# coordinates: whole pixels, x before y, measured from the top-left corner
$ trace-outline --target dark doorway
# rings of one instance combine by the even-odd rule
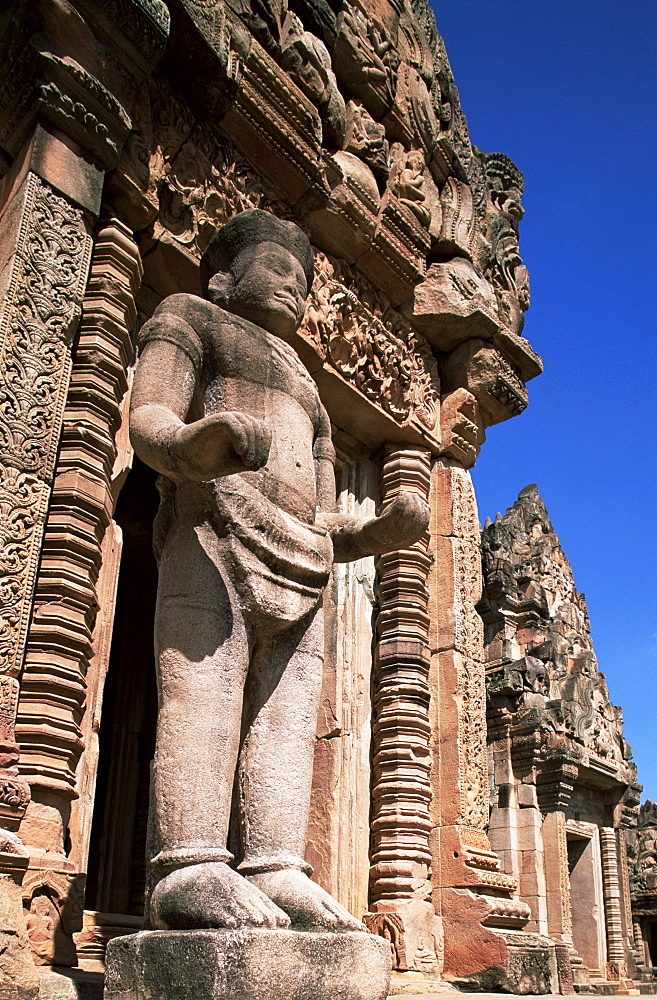
[[[159,500],[155,483],[157,474],[136,457],[119,497],[115,517],[123,532],[123,543],[110,662],[105,686],[99,738],[99,761],[87,881],[86,908],[102,912],[140,916],[143,912],[145,884],[145,854],[150,768],[154,752],[157,711],[157,694],[153,650],[153,625],[157,584],[157,569],[152,550],[152,527]]]
[[[657,921],[653,921],[648,924],[648,932],[647,936],[648,950],[650,962],[650,966],[654,969],[657,965]]]

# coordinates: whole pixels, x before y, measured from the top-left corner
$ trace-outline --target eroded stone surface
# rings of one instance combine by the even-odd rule
[[[272,1000],[383,1000],[387,996],[390,977],[389,945],[383,939],[363,933],[341,934],[243,929],[238,931],[169,931],[145,932],[113,940],[108,946],[108,968],[104,1000],[169,1000],[173,995],[178,1000],[251,1000],[262,997]]]

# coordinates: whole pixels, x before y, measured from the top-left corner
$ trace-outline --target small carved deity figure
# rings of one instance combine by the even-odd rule
[[[149,919],[154,928],[302,926],[341,931],[362,930],[362,925],[309,877],[312,871],[304,859],[310,797],[315,726],[323,658],[322,595],[333,559],[345,561],[410,545],[426,530],[429,509],[419,497],[404,493],[375,518],[359,520],[335,514],[334,459],[329,420],[313,382],[289,342],[301,322],[313,274],[313,250],[299,227],[257,209],[235,216],[212,240],[200,263],[207,297],[176,293],[164,300],[144,327],[131,408],[131,436],[138,455],[160,473],[162,500],[155,531],[160,570],[155,633],[159,702],[152,824],[156,846]],[[226,846],[233,797],[238,814],[242,856],[236,870]]]
[[[384,187],[390,171],[389,154],[389,145],[385,135],[385,127],[375,121],[359,103],[350,101],[347,107],[347,130],[345,146],[346,151],[360,157],[370,168],[374,174],[380,189]]]
[[[428,227],[431,220],[431,215],[426,205],[426,196],[424,188],[424,170],[425,166],[424,155],[421,151],[410,151],[404,155],[394,186],[395,191],[401,203],[409,208],[424,227]]]

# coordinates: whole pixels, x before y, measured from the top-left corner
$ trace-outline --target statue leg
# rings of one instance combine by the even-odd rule
[[[154,777],[155,830],[158,853],[152,861],[155,876],[161,876],[151,895],[150,914],[153,927],[177,928],[255,925],[280,926],[288,922],[282,913],[225,863],[232,858],[226,848],[233,780],[238,755],[244,683],[252,647],[232,584],[223,568],[220,541],[207,526],[182,526],[173,530],[162,553],[156,615],[155,645],[158,670],[159,709]]]
[[[246,731],[239,762],[240,813],[245,858],[238,869],[290,916],[293,925],[340,931],[363,931],[363,925],[309,877],[313,870],[304,860],[309,812],[318,703],[321,686],[323,655],[323,615],[321,605],[298,624],[278,635],[259,639],[253,653],[246,708]]]

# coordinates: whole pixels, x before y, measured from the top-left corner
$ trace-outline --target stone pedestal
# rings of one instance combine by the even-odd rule
[[[277,930],[242,929],[232,930],[148,931],[113,939],[107,947],[105,1000],[234,1000],[370,1000],[384,1000],[388,993],[391,963],[389,942],[368,933],[329,933]]]
[[[5,1000],[36,1000],[39,993],[39,976],[31,955],[23,914],[21,884],[28,864],[29,858],[5,851],[0,851],[0,955],[2,959],[0,963],[0,996]]]

